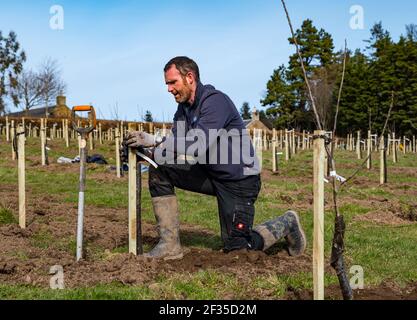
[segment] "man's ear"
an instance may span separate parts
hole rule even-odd
[[[186,76],[187,82],[190,86],[191,85],[195,82],[194,75],[192,72],[189,72]]]

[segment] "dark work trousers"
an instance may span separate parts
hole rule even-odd
[[[245,248],[255,250],[262,250],[264,245],[262,237],[257,233],[252,230],[255,210],[254,205],[259,193],[261,186],[260,175],[249,176],[242,180],[238,181],[220,181],[209,176],[202,166],[197,164],[193,165],[187,164],[169,164],[160,166],[156,169],[151,166],[149,170],[149,187],[152,198],[171,195],[175,195],[175,188],[178,188],[190,191],[213,196],[217,198],[222,240],[224,244],[224,249],[226,252]]]

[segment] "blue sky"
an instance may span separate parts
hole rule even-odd
[[[175,100],[167,92],[163,77],[163,67],[170,58],[179,55],[186,55],[194,59],[199,64],[203,83],[210,83],[230,96],[238,108],[246,101],[259,108],[259,102],[265,92],[266,84],[274,69],[286,62],[295,49],[288,44],[289,28],[279,0],[218,0],[204,1],[180,0],[172,1],[164,0],[142,1],[127,0],[111,1],[66,0],[10,1],[0,0],[0,30],[4,33],[14,30],[28,57],[26,68],[36,68],[45,58],[50,57],[58,61],[68,86],[67,101],[69,106],[92,103],[103,117],[110,118],[117,103],[120,119],[139,120],[142,113],[149,109],[157,120],[171,121],[176,108]],[[305,0],[286,0],[294,26],[298,28],[304,19],[311,18],[317,27],[323,28],[333,36],[336,48],[341,49],[346,38],[350,49],[364,48],[363,40],[369,38],[369,30],[375,22],[382,21],[394,38],[405,32],[405,24],[416,23],[417,2],[410,0],[387,1],[367,0],[317,0],[313,2]],[[349,11],[352,5],[360,5],[364,8],[365,30],[351,30],[349,23],[352,16]],[[58,4],[64,8],[64,30],[51,30],[50,25],[50,7]]]

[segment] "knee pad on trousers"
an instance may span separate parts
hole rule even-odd
[[[230,228],[230,233],[225,243],[225,251],[229,251],[242,249],[247,248],[251,249],[252,231],[255,210],[253,204],[250,202],[244,202],[242,203],[237,203],[234,208],[232,220]]]

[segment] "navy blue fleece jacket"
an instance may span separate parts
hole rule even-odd
[[[216,90],[213,86],[199,83],[197,87],[195,102],[191,106],[188,104],[179,104],[177,111],[174,117],[173,136],[169,137],[165,140],[164,146],[168,152],[174,152],[177,154],[183,154],[199,158],[199,163],[207,172],[212,177],[221,180],[240,180],[249,175],[259,174],[259,164],[254,154],[253,147],[242,119],[234,104],[228,96],[220,91]],[[230,137],[226,136],[227,142],[225,150],[221,150],[220,145],[221,138],[214,136],[214,138],[208,134],[210,129],[225,130],[229,133],[233,132]],[[198,147],[198,150],[203,150],[204,154],[197,154],[194,148],[190,148],[190,146]],[[242,146],[242,140],[247,142],[245,147]],[[186,137],[191,134],[194,138]],[[232,136],[238,139],[233,141]],[[240,145],[235,142],[240,140]],[[239,158],[236,162],[235,156]],[[239,150],[237,155],[235,150]],[[241,155],[245,152],[245,156]]]

